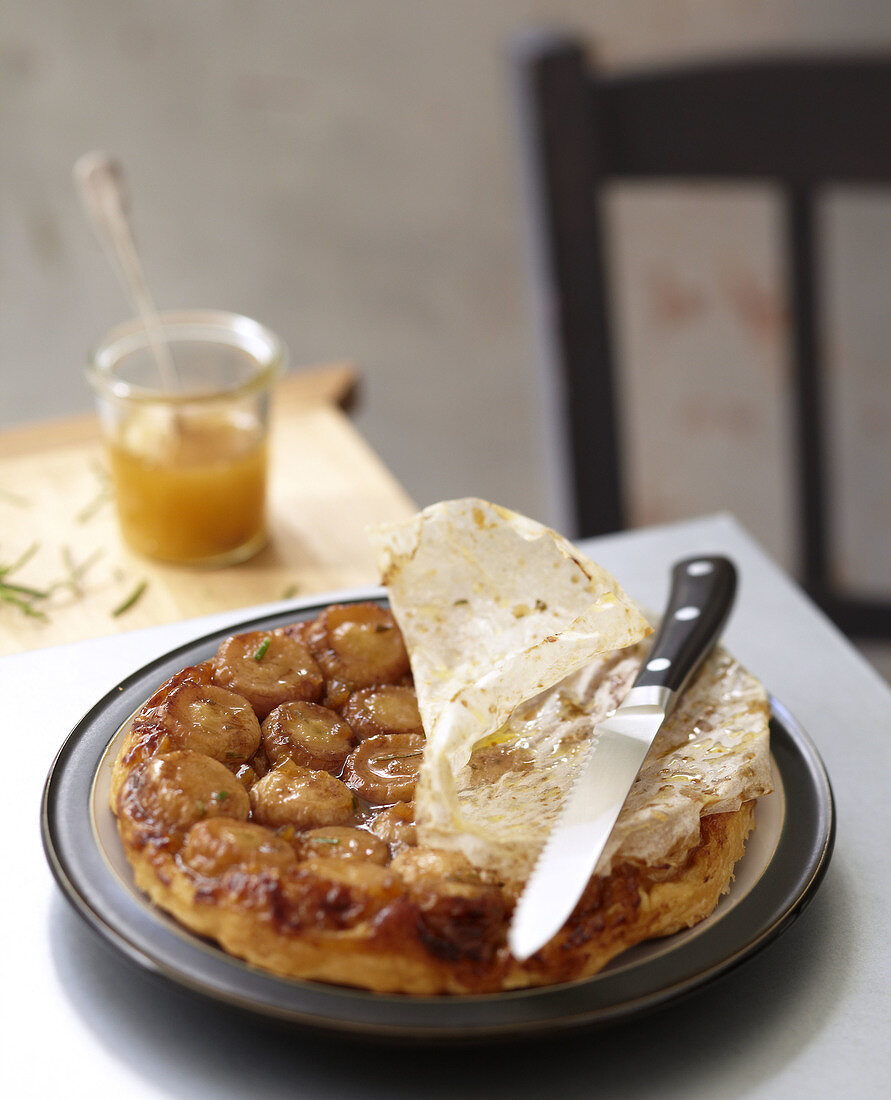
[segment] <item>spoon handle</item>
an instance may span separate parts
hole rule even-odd
[[[74,167],[74,177],[85,209],[109,261],[121,280],[143,322],[159,371],[163,389],[170,392],[178,388],[176,370],[157,310],[146,281],[128,217],[126,190],[122,166],[103,152],[97,151],[80,156]]]

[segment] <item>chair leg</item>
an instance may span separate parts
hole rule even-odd
[[[602,179],[596,84],[589,75],[588,62],[577,41],[561,35],[537,34],[518,40],[514,50],[529,205],[528,223],[533,227],[536,289],[540,302],[539,314],[548,369],[562,377],[553,380],[563,393],[562,422],[568,426],[568,456],[573,478],[578,535],[591,536],[621,529],[625,523],[620,456],[620,439],[608,318],[603,235],[598,203]]]
[[[847,595],[839,590],[831,558],[833,533],[829,507],[831,485],[828,470],[828,431],[823,374],[817,326],[817,303],[818,269],[815,196],[812,190],[794,187],[787,192],[793,322],[792,329],[792,368],[796,450],[798,460],[799,508],[799,538],[803,585],[811,596],[847,635],[863,638],[891,638],[891,601]]]
[[[787,193],[792,317],[791,346],[792,386],[794,406],[794,434],[797,456],[799,551],[802,581],[807,591],[818,600],[830,590],[831,563],[829,558],[830,528],[827,508],[828,490],[826,468],[826,430],[824,393],[816,323],[817,283],[814,194],[810,189],[792,188]]]

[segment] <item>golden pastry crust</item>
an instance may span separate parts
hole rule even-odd
[[[138,888],[189,929],[214,939],[228,952],[281,977],[321,980],[379,991],[418,994],[481,993],[568,981],[593,975],[618,954],[637,943],[691,926],[710,914],[727,888],[753,822],[754,802],[745,802],[738,811],[701,817],[699,842],[682,868],[670,878],[654,881],[643,867],[624,862],[605,878],[593,878],[567,925],[548,945],[522,965],[511,957],[505,941],[517,887],[491,881],[458,853],[417,847],[410,799],[390,797],[382,786],[376,802],[347,790],[350,768],[314,772],[287,759],[267,772],[262,746],[248,762],[243,756],[254,744],[253,729],[221,730],[221,738],[237,736],[240,759],[229,766],[207,741],[207,721],[193,735],[178,727],[175,739],[140,735],[187,681],[189,702],[201,714],[201,686],[241,717],[241,711],[202,667],[180,673],[159,689],[134,721],[113,769],[112,806]],[[380,617],[355,604],[365,679],[378,660],[382,684],[404,674],[392,656],[396,648],[386,619],[378,656],[374,626]],[[315,632],[316,651],[333,618],[352,644],[346,607],[299,630],[304,637]],[[227,640],[224,651],[257,652],[252,636],[241,645]],[[402,737],[423,744],[420,734],[390,734],[402,754]],[[263,792],[286,790],[288,804]],[[331,661],[332,678],[345,670]],[[350,707],[341,716],[349,724]]]

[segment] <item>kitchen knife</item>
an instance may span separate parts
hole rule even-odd
[[[508,939],[513,956],[522,961],[536,952],[558,932],[572,912],[595,869],[621,809],[657,733],[687,683],[714,646],[730,612],[736,588],[736,572],[732,562],[721,556],[700,556],[680,561],[673,567],[670,597],[649,655],[621,705],[595,728],[589,753],[548,838],[514,912]]]

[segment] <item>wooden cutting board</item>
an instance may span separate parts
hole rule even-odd
[[[8,580],[45,590],[88,564],[76,585],[58,588],[49,598],[36,604],[47,617],[34,619],[12,604],[0,601],[0,655],[165,623],[224,610],[377,581],[377,574],[365,534],[366,525],[406,518],[416,507],[338,407],[355,387],[355,371],[343,363],[284,378],[276,391],[272,424],[269,508],[271,538],[268,547],[247,563],[219,569],[198,569],[153,563],[130,552],[119,538],[95,417],[39,424],[0,434],[0,569],[35,545],[33,556]],[[119,610],[140,589],[139,597],[127,609]]]

